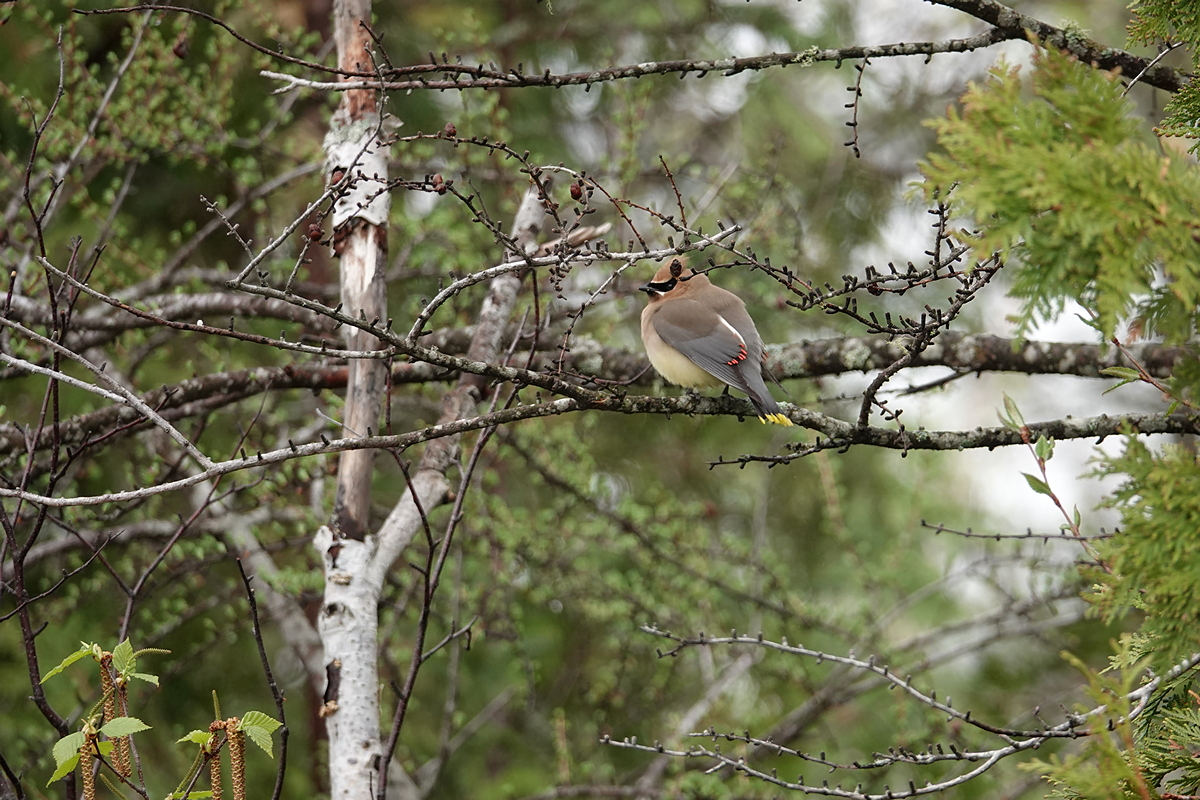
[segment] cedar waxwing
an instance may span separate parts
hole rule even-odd
[[[651,282],[638,288],[648,294],[648,303],[641,316],[642,338],[652,365],[669,382],[689,388],[728,385],[747,394],[761,421],[790,426],[794,425],[767,390],[762,374],[765,353],[762,341],[741,299],[729,291],[714,286],[706,276],[686,267],[681,259],[674,258],[657,272]]]

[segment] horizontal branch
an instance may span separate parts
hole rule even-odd
[[[554,380],[547,382],[569,387],[578,397],[566,397],[552,401],[523,405],[395,435],[372,435],[302,444],[215,463],[189,477],[141,488],[80,497],[52,497],[16,489],[0,488],[0,497],[22,498],[30,502],[55,507],[72,507],[132,501],[185,488],[217,477],[316,455],[373,448],[401,451],[421,443],[516,421],[590,410],[630,414],[709,416],[736,416],[745,420],[757,416],[749,401],[731,396],[703,397],[692,395],[677,397],[628,396],[588,391]],[[969,431],[892,430],[868,426],[861,427],[809,409],[785,405],[784,411],[793,422],[827,437],[812,446],[796,444],[797,453],[780,456],[743,456],[734,461],[716,463],[787,462],[818,449],[845,448],[856,444],[900,450],[956,450],[1024,444],[1021,432],[1003,427],[979,428]],[[1200,415],[1180,414],[1135,414],[1059,420],[1027,425],[1033,436],[1043,434],[1056,440],[1091,438],[1099,440],[1122,433],[1200,433]],[[496,367],[496,371],[524,373],[528,371]],[[471,363],[445,355],[448,360]]]
[[[582,72],[555,74],[549,70],[534,73],[447,62],[408,66],[384,71],[385,80],[315,81],[267,70],[260,71],[261,76],[287,83],[285,90],[297,87],[326,91],[342,91],[354,89],[373,89],[389,91],[486,89],[503,88],[557,88],[657,75],[679,74],[682,78],[692,72],[701,78],[711,72],[718,72],[726,76],[778,67],[795,66],[807,67],[823,62],[840,63],[849,60],[904,56],[929,56],[941,53],[965,52],[990,46],[1011,38],[1025,38],[1023,34],[1010,33],[994,28],[983,34],[969,38],[938,41],[824,49],[814,47],[800,52],[776,53],[741,58],[699,59],[681,59],[616,66]],[[449,78],[424,77],[429,74],[450,74]]]
[[[1011,372],[1038,375],[1065,375],[1099,378],[1107,368],[1132,365],[1117,348],[1099,344],[1032,341],[988,335],[944,331],[922,351],[913,355],[910,367],[941,366],[968,373]],[[893,363],[907,352],[903,343],[876,336],[834,338],[789,344],[771,350],[771,369],[780,378],[816,377],[882,369]],[[1175,363],[1187,354],[1186,348],[1144,343],[1127,348],[1152,377],[1169,378],[1173,373]]]
[[[1084,63],[1106,70],[1120,70],[1122,74],[1132,80],[1140,75],[1139,81],[1173,93],[1177,91],[1192,77],[1171,68],[1154,64],[1151,60],[1139,57],[1121,49],[1105,46],[1087,37],[1079,31],[1056,27],[993,0],[927,0],[932,3],[955,9],[985,22],[1006,33],[1006,38],[1030,38],[1045,46],[1052,47],[1071,54]]]
[[[555,787],[533,795],[526,796],[521,800],[566,800],[570,798],[658,798],[658,800],[682,800],[693,795],[659,788],[651,790],[641,786],[599,785],[569,785]]]
[[[399,452],[417,444],[492,426],[506,424],[519,420],[560,414],[581,409],[575,401],[566,398],[554,401],[521,406],[452,422],[430,426],[404,434],[383,436],[373,435],[299,444],[215,463],[203,471],[194,473],[184,478],[145,487],[96,495],[73,497],[53,497],[14,489],[0,488],[0,497],[20,498],[30,502],[53,507],[74,507],[127,502],[192,487],[220,476],[281,464],[295,459],[362,449],[390,449]]]
[[[1083,727],[1107,713],[1111,705],[1101,705],[1082,713],[1066,712],[1066,719],[1056,725],[1027,730],[992,725],[972,717],[971,712],[954,708],[949,701],[938,700],[935,692],[926,693],[913,686],[912,676],[894,672],[886,665],[881,665],[873,655],[864,660],[853,656],[843,656],[788,643],[786,638],[776,641],[765,638],[762,634],[756,636],[738,635],[736,631],[725,637],[712,637],[701,633],[695,636],[680,636],[651,625],[640,625],[639,630],[673,642],[675,647],[659,656],[673,656],[687,648],[717,645],[746,645],[812,659],[818,663],[827,662],[842,665],[873,675],[926,706],[962,724],[996,736],[1008,738],[1074,738],[1091,733]],[[1134,707],[1131,711],[1131,718],[1137,715],[1146,699],[1154,690],[1149,684],[1144,684],[1125,697]],[[1200,654],[1193,654],[1173,668],[1167,675],[1155,678],[1151,683],[1157,684],[1165,677],[1190,669],[1200,661]],[[972,754],[964,752],[969,761],[986,757],[987,753]],[[945,760],[943,756],[930,754],[925,763]]]
[[[1006,371],[1033,374],[1069,375],[1100,378],[1103,368],[1131,365],[1116,349],[1093,344],[1022,341],[993,336],[946,332],[913,360],[912,366],[938,366],[971,373]],[[148,407],[157,409],[164,419],[174,422],[190,414],[206,413],[268,391],[345,389],[347,369],[343,364],[266,366],[201,376],[149,392],[142,397]],[[883,369],[906,352],[900,344],[880,337],[841,337],[785,345],[772,350],[771,369],[778,379],[801,379]],[[591,340],[579,340],[562,366],[579,377],[630,386],[652,387],[658,380],[641,351],[602,347]],[[129,426],[132,433],[145,425],[138,412],[122,403],[64,419],[59,425],[58,442],[73,446],[122,426]],[[1157,378],[1170,378],[1175,361],[1184,355],[1183,349],[1154,344],[1141,344],[1127,348],[1149,374]],[[459,372],[421,361],[393,364],[392,384],[453,380]],[[421,339],[449,356],[464,353],[470,331],[445,329]],[[25,452],[28,445],[24,429],[13,423],[0,425],[0,457]],[[554,373],[557,350],[538,356],[534,364],[546,374]],[[53,445],[49,437],[40,437],[34,447],[43,451]]]
[[[84,313],[72,315],[65,344],[73,349],[81,350],[109,341],[115,333],[161,326],[160,320],[191,321],[206,318],[222,321],[231,316],[241,319],[273,319],[319,327],[332,336],[333,325],[286,301],[229,292],[213,292],[190,294],[174,294],[147,298],[140,302],[148,316],[138,316],[127,313],[123,308],[109,305],[96,306]],[[14,296],[10,302],[8,318],[26,325],[39,325],[50,327],[54,322],[49,304],[30,297]]]
[[[334,365],[261,367],[200,376],[149,392],[143,398],[148,406],[158,409],[164,419],[174,421],[195,413],[207,413],[213,410],[265,392],[304,389],[315,391],[345,389],[348,369],[344,363]],[[58,425],[59,444],[77,445],[122,426],[131,426],[130,431],[140,430],[148,422],[127,405],[113,405],[64,420]],[[421,383],[450,378],[452,374],[428,364],[416,363],[393,364],[392,384]],[[21,452],[28,446],[23,429],[13,423],[0,425],[0,456]],[[35,449],[46,449],[52,445],[50,437],[39,437]]]
[[[288,89],[296,86],[331,91],[374,89],[394,90],[544,87],[583,85],[656,74],[678,74],[718,72],[728,74],[792,65],[808,66],[820,62],[842,63],[847,60],[962,52],[985,48],[1004,41],[1033,39],[1041,44],[1068,52],[1085,62],[1106,70],[1120,69],[1131,78],[1139,75],[1142,82],[1175,93],[1191,76],[1117,48],[1104,46],[1076,32],[1056,27],[992,0],[928,0],[932,3],[955,9],[993,26],[974,37],[939,41],[825,49],[814,48],[798,53],[780,53],[744,58],[650,62],[575,73],[555,75],[548,70],[538,73],[525,73],[518,64],[517,69],[449,62],[444,53],[440,64],[431,52],[431,63],[383,69],[382,74],[391,79],[380,83],[373,73],[344,70],[288,55],[250,40],[217,17],[189,8],[166,5],[148,5],[74,12],[85,15],[168,11],[194,15],[221,27],[240,42],[276,60],[306,69],[341,76],[341,82],[318,82],[266,70],[261,75],[288,83]],[[425,75],[453,75],[448,79],[431,79]],[[344,80],[355,77],[365,79],[357,81]]]
[[[1115,348],[1100,344],[1045,342],[948,331],[912,359],[911,367],[941,366],[965,373],[1012,372],[1035,375],[1050,374],[1100,378],[1105,368],[1134,365]],[[190,324],[177,322],[205,315],[233,313],[244,319],[274,318],[308,325],[309,330],[332,330],[336,323],[297,306],[292,301],[212,292],[194,297],[178,296],[170,306],[162,306],[144,316],[125,315],[119,307],[110,315],[78,315],[72,322],[72,330],[115,331],[161,325],[163,318],[175,321],[186,330],[194,330]],[[777,379],[799,379],[884,369],[906,354],[902,343],[879,336],[861,336],[820,339],[770,347],[769,367]],[[576,338],[561,365],[564,370],[609,381],[649,385],[655,380],[643,352],[603,347],[593,340]],[[1154,343],[1143,343],[1125,348],[1152,378],[1171,378],[1176,361],[1186,355],[1186,349]],[[341,384],[325,379],[318,386],[292,382],[286,370],[326,370],[332,367],[301,367],[297,368],[264,368],[239,372],[273,375],[278,384],[266,388],[342,388]],[[420,339],[454,355],[464,353],[470,330],[442,329]],[[12,319],[29,324],[48,324],[43,307],[27,301],[14,305]],[[543,344],[554,356],[535,359],[536,368],[557,370],[561,352],[553,337],[543,337]],[[68,346],[79,348],[99,343],[86,337],[74,342],[69,334]],[[440,379],[444,376],[437,370],[427,370],[424,379]],[[0,453],[5,452],[5,427],[0,425]],[[414,372],[399,379],[403,382],[421,380]],[[189,393],[191,400],[202,395]],[[269,344],[264,336],[258,343]]]
[[[684,758],[708,758],[720,765],[773,785],[793,791],[852,800],[898,800],[943,792],[947,789],[970,781],[987,771],[1004,758],[1016,753],[1040,747],[1046,740],[1041,737],[1024,740],[988,752],[985,758],[968,758],[964,755],[961,760],[970,762],[983,761],[969,770],[937,783],[926,782],[924,786],[918,787],[910,781],[908,789],[893,790],[887,787],[883,793],[864,792],[860,783],[856,789],[844,789],[841,785],[829,786],[827,780],[819,784],[806,784],[802,774],[795,782],[780,778],[777,770],[765,772],[749,766],[743,758],[725,755],[719,748],[711,749],[701,746],[693,746],[685,751],[669,749],[657,744],[650,746],[640,744],[634,739],[618,741],[605,734],[600,741],[611,746]]]
[[[921,352],[913,354],[909,367],[946,367],[960,374],[1007,372],[1031,375],[1057,375],[1108,379],[1103,370],[1114,367],[1133,367],[1133,363],[1115,347],[1089,343],[1029,341],[984,334],[971,334],[945,330]],[[837,337],[768,346],[768,369],[777,380],[794,380],[869,372],[886,368],[908,353],[904,342],[877,335]],[[643,351],[604,347],[593,339],[574,339],[560,367],[581,379],[648,387],[658,381]],[[1170,379],[1179,360],[1188,356],[1188,349],[1155,343],[1143,343],[1125,348],[1152,378]],[[558,371],[560,352],[556,343],[552,354],[536,356],[533,367],[546,371]],[[443,335],[442,341],[452,345],[453,340]],[[450,347],[441,347],[445,352],[459,352]],[[557,340],[550,335],[544,340],[552,343]]]
[[[797,444],[791,454],[779,456],[743,456],[731,462],[719,461],[714,463],[745,463],[759,461],[775,464],[786,463],[821,449],[844,449],[854,445],[867,445],[906,452],[912,450],[946,451],[1014,446],[1024,444],[1023,431],[1000,426],[975,428],[968,431],[931,431],[923,428],[898,430],[867,426],[862,427],[792,405],[785,412],[796,425],[811,429],[827,437],[810,446]],[[1032,440],[1042,436],[1055,440],[1093,439],[1098,443],[1110,436],[1125,434],[1200,434],[1200,415],[1180,413],[1172,414],[1136,414],[1104,415],[1087,418],[1069,418],[1028,424],[1026,428]],[[730,398],[716,398],[742,403],[740,416],[753,416],[748,402]]]
[[[431,56],[431,63],[383,70],[384,80],[372,78],[337,81],[317,81],[263,69],[260,75],[287,84],[280,92],[300,87],[323,91],[366,89],[390,91],[557,87],[594,84],[653,75],[678,74],[681,78],[693,72],[700,78],[712,72],[728,75],[794,65],[804,67],[831,62],[839,66],[843,61],[906,56],[932,56],[937,54],[968,52],[1012,40],[1029,40],[1070,53],[1085,63],[1107,70],[1121,69],[1128,76],[1169,92],[1176,92],[1189,78],[1176,70],[1150,61],[1120,49],[1105,46],[1077,33],[1059,28],[989,0],[929,0],[935,3],[954,8],[990,24],[991,28],[976,36],[948,40],[823,49],[814,47],[800,52],[776,53],[738,58],[669,60],[616,66],[581,72],[554,74],[548,69],[538,73],[525,72],[520,68],[499,69],[492,65],[472,66],[461,62],[451,63],[444,53],[440,62]]]

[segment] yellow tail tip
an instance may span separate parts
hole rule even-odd
[[[794,426],[794,423],[785,415],[781,413],[772,413],[774,414],[769,414],[764,417],[759,417],[761,423],[769,422],[785,426]]]

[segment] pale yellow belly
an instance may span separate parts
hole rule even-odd
[[[647,343],[647,353],[653,367],[670,383],[689,388],[712,387],[722,386],[723,382],[695,364],[678,351],[659,340]]]

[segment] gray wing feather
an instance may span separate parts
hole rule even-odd
[[[780,408],[767,389],[762,376],[763,345],[751,319],[740,303],[724,308],[720,315],[709,307],[689,299],[679,299],[664,307],[654,318],[654,327],[660,338],[703,369],[725,383],[746,393],[761,416],[778,413]]]
[[[724,325],[717,313],[706,306],[690,299],[678,299],[663,307],[653,320],[654,328],[663,342],[674,348],[703,369],[725,383],[749,393],[747,383],[735,362],[743,351],[743,341]]]

